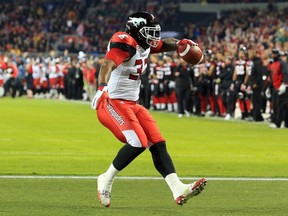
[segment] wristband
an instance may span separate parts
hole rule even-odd
[[[99,90],[103,90],[104,87],[108,85],[105,83],[100,83],[98,89]]]

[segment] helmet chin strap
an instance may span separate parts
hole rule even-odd
[[[159,39],[156,40],[147,38],[146,41],[147,45],[148,43],[150,47],[152,47],[156,48],[158,45],[160,41],[160,39],[158,40]]]

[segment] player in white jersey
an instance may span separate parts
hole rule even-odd
[[[144,73],[147,66],[147,58],[150,53],[158,53],[176,50],[178,40],[172,38],[160,40],[160,26],[156,21],[152,14],[145,12],[138,12],[129,16],[126,26],[125,32],[118,32],[114,34],[110,40],[104,62],[101,66],[99,77],[99,88],[93,99],[91,104],[92,108],[97,110],[97,114],[99,121],[113,133],[118,139],[118,140],[126,144],[119,151],[112,163],[106,172],[98,176],[97,182],[98,188],[98,197],[101,204],[106,207],[110,207],[111,192],[112,186],[115,176],[147,148],[150,150],[155,167],[165,180],[172,191],[175,202],[179,205],[183,205],[189,199],[198,194],[203,190],[206,183],[205,177],[191,184],[185,184],[180,181],[177,175],[172,161],[167,151],[165,141],[158,128],[155,121],[147,109],[137,103],[141,83],[140,79],[140,75]],[[188,43],[192,45],[197,45],[192,40],[183,39],[180,43]]]

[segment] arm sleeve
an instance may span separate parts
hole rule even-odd
[[[163,49],[163,41],[161,40],[157,46],[158,47],[153,48],[155,47],[151,47],[151,51],[150,52],[151,54],[156,53],[161,53]]]
[[[105,58],[111,60],[115,62],[116,66],[120,65],[121,63],[125,61],[125,59],[129,57],[130,55],[131,54],[127,51],[122,50],[118,48],[113,48],[107,52]]]

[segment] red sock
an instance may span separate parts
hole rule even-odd
[[[210,105],[211,111],[215,113],[216,109],[215,108],[215,99],[214,95],[210,95],[209,98]]]
[[[156,105],[157,103],[161,103],[160,102],[159,98],[154,96],[153,99],[153,104]]]
[[[248,113],[252,112],[251,111],[251,103],[250,99],[247,99],[245,100]]]
[[[222,100],[222,96],[218,96],[217,100],[219,108],[220,114],[222,116],[226,113],[226,109],[224,105]]]

